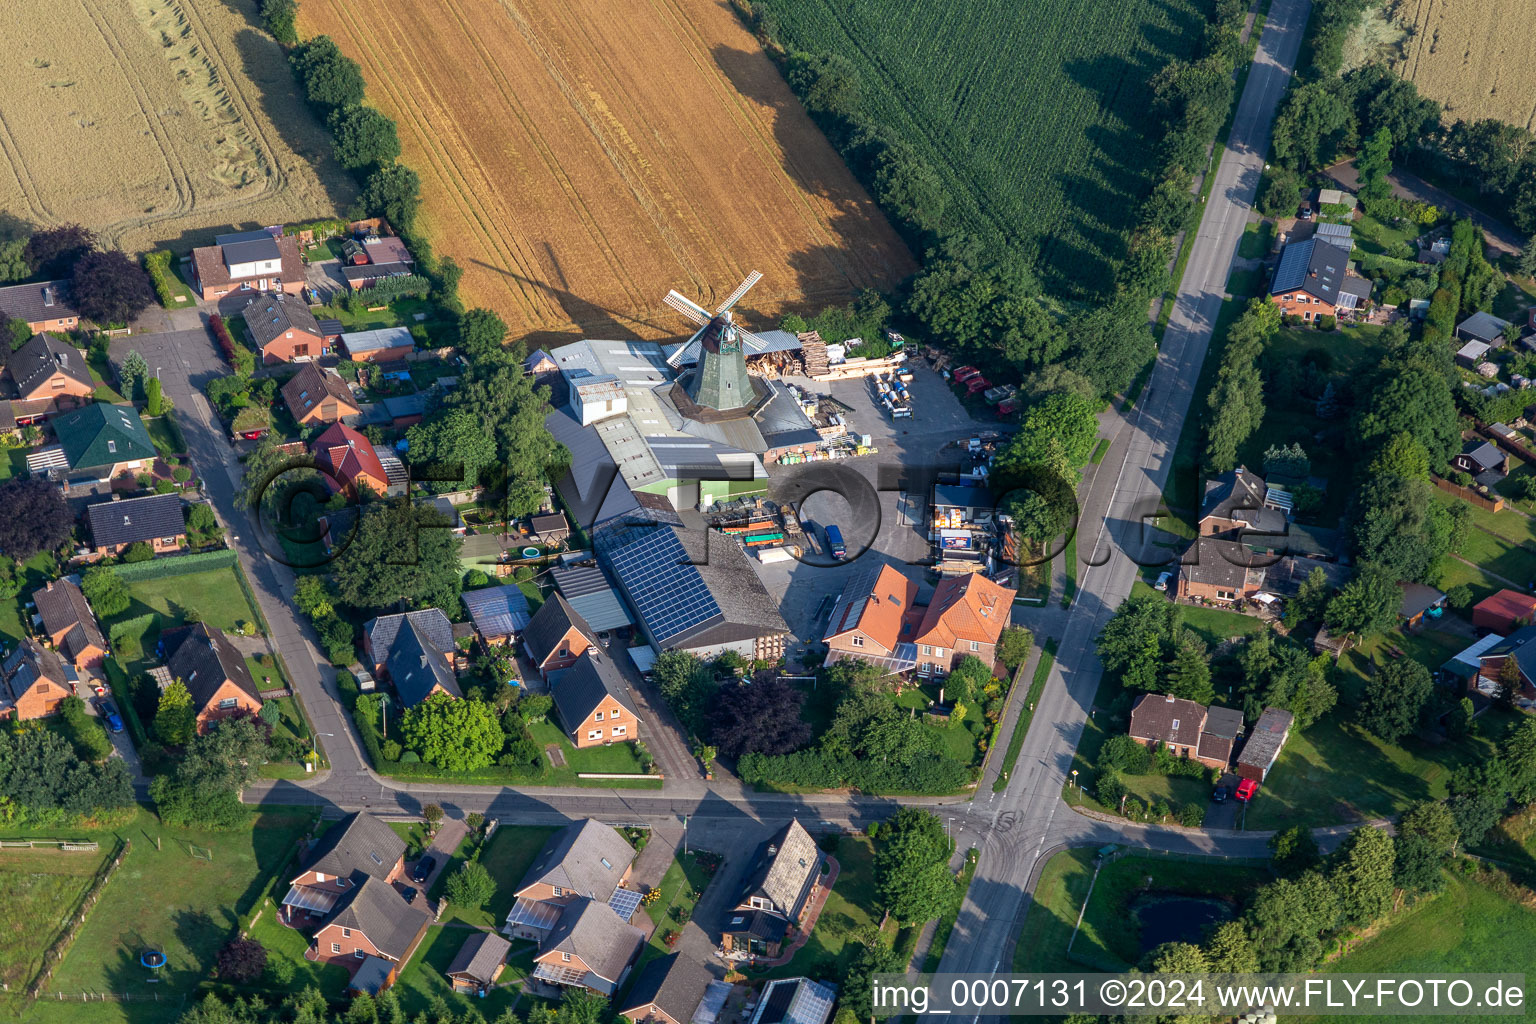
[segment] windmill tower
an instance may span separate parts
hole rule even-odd
[[[755,339],[752,334],[735,325],[731,309],[763,276],[753,270],[712,314],[674,290],[665,295],[664,302],[681,313],[700,328],[691,339],[700,342],[700,362],[685,384],[686,393],[699,406],[721,412],[743,409],[753,404],[756,396],[746,367],[742,345],[745,339]]]

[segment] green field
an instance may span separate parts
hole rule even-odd
[[[259,624],[259,619],[248,600],[232,565],[223,568],[156,579],[128,581],[131,604],[126,611],[105,621],[103,625],[108,629],[116,622],[154,612],[160,616],[159,629],[163,631],[185,624],[187,610],[194,610],[207,625],[231,632],[239,621]],[[152,629],[145,639],[152,644],[157,634]]]
[[[457,921],[479,927],[499,928],[515,902],[515,889],[539,852],[557,830],[553,828],[526,826],[502,826],[495,831],[481,852],[480,861],[497,883],[496,893],[485,908],[471,909],[450,905],[445,906],[442,921]],[[458,850],[440,874],[430,895],[435,898],[452,872],[456,872],[469,853],[467,845]]]
[[[0,980],[10,992],[23,990],[38,975],[44,952],[53,943],[88,890],[95,872],[111,852],[112,844],[107,842],[97,853],[63,852],[54,848],[8,849],[0,852]]]
[[[1151,104],[1147,81],[1172,58],[1189,58],[1200,46],[1208,5],[1194,0],[1131,0],[1117,5],[1090,0],[1021,4],[997,0],[960,4],[915,4],[892,0],[848,4],[827,0],[772,0],[767,4],[783,43],[793,49],[842,55],[858,68],[860,104],[868,120],[890,138],[909,144],[934,171],[948,200],[944,224],[984,238],[1039,246],[1042,277],[1054,291],[1103,292],[1113,280],[1110,264],[1149,184],[1156,148],[1143,134]]]

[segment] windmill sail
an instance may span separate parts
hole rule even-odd
[[[756,397],[745,363],[743,341],[756,338],[735,325],[731,309],[763,276],[753,270],[711,315],[703,308],[675,291],[670,292],[663,300],[702,328],[693,336],[700,342],[700,362],[686,382],[685,388],[690,398],[701,407],[721,412],[728,412],[749,407]]]

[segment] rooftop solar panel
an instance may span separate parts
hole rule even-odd
[[[717,616],[722,616],[722,611],[673,529],[663,528],[627,528],[621,537],[611,537],[605,553],[614,571],[653,636],[662,644]]]

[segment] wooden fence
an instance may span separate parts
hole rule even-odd
[[[1503,436],[1495,432],[1487,424],[1477,423],[1477,432],[1491,441],[1497,446],[1509,453],[1536,465],[1536,449],[1515,438]]]
[[[64,958],[106,885],[120,866],[131,846],[131,840],[121,839],[114,854],[97,872],[89,889],[58,939],[44,952],[42,968],[27,990],[28,996],[35,999]]]
[[[1461,498],[1481,508],[1495,512],[1501,511],[1505,505],[1502,498],[1496,495],[1489,496],[1481,494],[1474,489],[1462,486],[1443,478],[1432,475],[1432,482],[1441,490]]]

